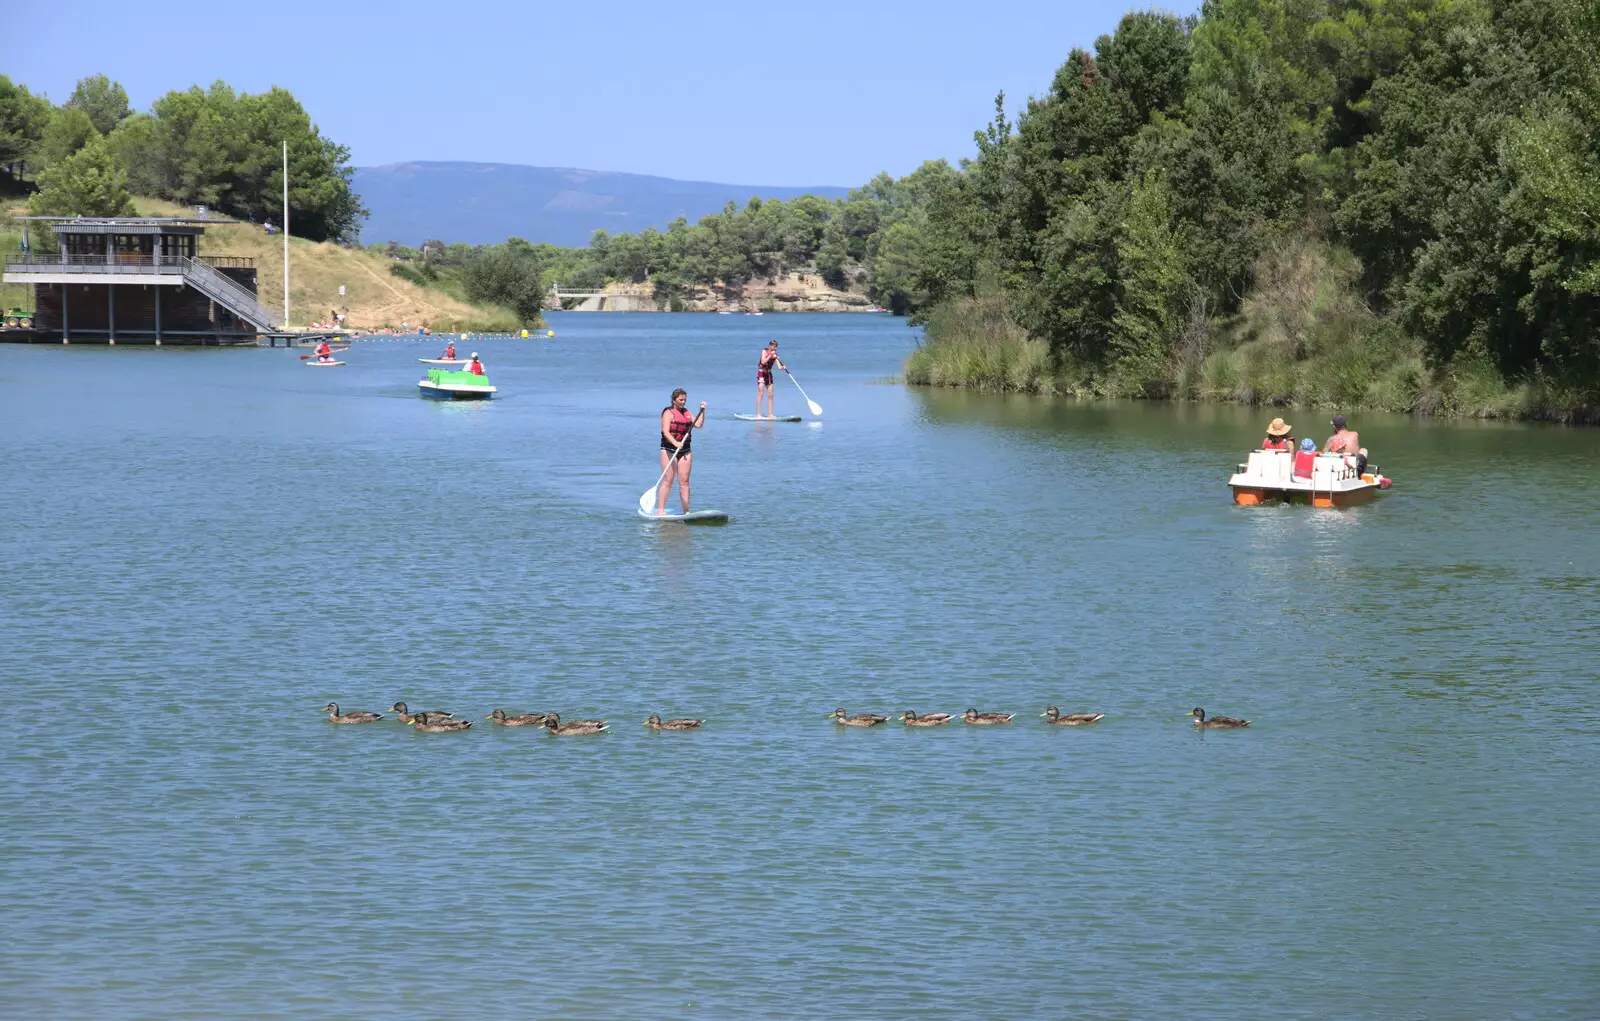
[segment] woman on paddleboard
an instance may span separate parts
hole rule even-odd
[[[448,343],[444,352],[441,356],[441,360],[456,360],[456,350],[453,339]]]
[[[333,361],[331,346],[325,338],[315,350],[316,360],[324,363]]]
[[[773,368],[783,371],[788,371],[778,356],[778,343],[774,338],[760,353],[758,363],[758,391],[756,417],[763,417],[762,404],[764,397],[768,408],[765,417],[774,417],[773,403],[774,397]]]
[[[683,514],[688,514],[690,509],[690,474],[692,466],[692,430],[703,427],[707,402],[700,402],[698,414],[693,416],[686,411],[687,395],[683,388],[673,390],[669,406],[663,409],[660,419],[660,461],[662,468],[662,477],[657,494],[657,515],[663,515],[674,478],[677,479]]]

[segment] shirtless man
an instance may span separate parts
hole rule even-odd
[[[1363,471],[1366,463],[1366,451],[1360,447],[1358,433],[1347,428],[1347,421],[1343,415],[1335,415],[1330,423],[1335,431],[1329,438],[1323,448],[1324,452],[1342,454],[1345,464]]]

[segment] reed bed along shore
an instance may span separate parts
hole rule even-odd
[[[1428,366],[1419,344],[1382,319],[1366,314],[1337,316],[1298,337],[1279,329],[1264,329],[1259,309],[1230,321],[1205,324],[1176,346],[1163,366],[1135,375],[1107,365],[1086,363],[1057,352],[1009,319],[996,299],[968,299],[937,310],[927,324],[925,340],[907,358],[903,373],[908,384],[1087,399],[1138,398],[1220,402],[1257,406],[1378,411],[1460,418],[1543,420],[1576,424],[1600,424],[1600,394],[1594,384],[1537,374],[1509,381],[1483,359],[1461,358],[1446,366]]]

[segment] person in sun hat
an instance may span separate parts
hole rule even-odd
[[[1360,446],[1358,433],[1348,428],[1346,418],[1342,415],[1336,415],[1329,421],[1334,431],[1323,447],[1324,452],[1343,455],[1344,464],[1356,468],[1358,472],[1365,469],[1366,461],[1365,450]]]
[[[1302,440],[1299,451],[1294,455],[1291,478],[1310,480],[1312,476],[1317,452],[1316,442],[1308,437]]]
[[[1261,446],[1262,450],[1292,451],[1295,445],[1292,435],[1292,427],[1281,418],[1274,418],[1267,428],[1265,438]]]
[[[469,363],[464,371],[480,376],[485,376],[486,374],[477,352],[471,353]]]

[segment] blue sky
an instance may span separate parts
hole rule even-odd
[[[223,79],[245,93],[280,85],[295,93],[325,134],[351,147],[357,166],[426,159],[502,162],[619,171],[742,184],[855,186],[882,169],[901,176],[926,159],[971,156],[971,134],[990,118],[994,93],[1004,89],[1011,109],[1044,89],[1073,46],[1088,47],[1138,3],[1127,0],[977,4],[881,0],[866,5],[697,2],[540,3],[493,0],[370,3],[292,0],[244,5],[180,0],[154,5],[88,0],[19,3],[9,14],[4,74],[60,103],[80,78],[100,71],[122,82],[138,111],[167,90]]]

